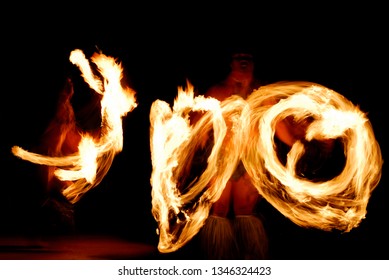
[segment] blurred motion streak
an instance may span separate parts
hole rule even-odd
[[[70,61],[79,68],[85,81],[96,93],[101,95],[101,126],[97,136],[87,132],[75,130],[79,140],[76,152],[64,156],[61,147],[68,131],[74,128],[75,121],[70,114],[74,114],[69,101],[68,108],[69,118],[72,122],[64,124],[65,128],[61,130],[60,141],[56,144],[58,148],[50,155],[46,155],[30,152],[17,146],[12,146],[12,153],[16,156],[24,160],[43,165],[54,167],[54,175],[64,182],[62,193],[71,203],[75,203],[89,190],[99,184],[107,173],[114,159],[115,155],[121,151],[123,147],[123,139],[122,118],[129,112],[137,107],[135,96],[135,91],[128,87],[123,87],[121,83],[123,70],[121,64],[114,59],[101,53],[94,53],[91,60],[96,66],[100,76],[95,75],[89,63],[84,54],[81,50],[77,49],[71,52]],[[73,91],[73,87],[69,90]]]
[[[316,228],[327,231],[336,230],[347,232],[358,226],[365,217],[367,205],[372,192],[380,181],[383,161],[379,144],[375,138],[372,126],[365,114],[342,95],[321,85],[309,82],[299,81],[295,82],[279,82],[263,86],[256,90],[245,100],[237,96],[233,96],[222,102],[199,95],[194,97],[193,86],[188,82],[186,91],[180,87],[172,109],[167,102],[155,100],[150,111],[150,138],[152,166],[151,182],[152,186],[152,212],[158,224],[159,243],[158,248],[162,253],[175,251],[187,243],[202,227],[209,214],[210,207],[220,196],[227,181],[241,159],[253,183],[260,194],[281,213],[299,226]],[[341,139],[345,161],[340,173],[326,180],[315,180],[299,176],[296,172],[296,166],[306,152],[304,142],[316,140],[324,142],[329,139]],[[275,142],[275,128],[277,121],[292,116],[297,122],[309,118],[313,121],[309,124],[303,141],[297,141],[287,154],[286,163],[282,163],[277,154],[277,146]],[[180,185],[181,179],[190,172],[196,152],[203,147],[203,135],[213,131],[213,143],[203,173],[188,181],[185,186]],[[205,111],[199,121],[192,126],[190,120],[190,112]],[[233,130],[232,138],[225,142],[227,126]],[[267,105],[268,99],[279,100],[275,105]]]

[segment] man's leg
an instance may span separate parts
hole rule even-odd
[[[236,244],[231,221],[228,217],[228,214],[230,210],[231,200],[231,182],[228,182],[225,187],[219,200],[214,203],[209,216],[206,221],[200,232],[200,238],[202,249],[207,259],[237,259],[236,250]]]
[[[235,216],[233,224],[234,231],[241,259],[267,259],[268,243],[266,232],[261,219],[255,212],[255,208],[261,197],[257,190],[253,185],[247,173],[246,173],[237,180],[232,183],[233,207]]]

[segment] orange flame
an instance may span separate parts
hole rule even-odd
[[[245,120],[258,129],[259,134],[252,136],[251,141],[247,143],[247,149],[243,157],[243,161],[258,190],[265,198],[269,202],[283,214],[297,224],[304,227],[313,227],[325,230],[337,229],[348,232],[353,228],[357,227],[366,214],[366,209],[371,193],[380,181],[383,162],[380,147],[375,138],[372,126],[365,114],[348,100],[338,93],[320,85],[304,82],[297,83],[278,83],[260,88],[249,97],[248,101],[251,105],[251,110],[246,112]],[[315,182],[297,177],[294,171],[297,162],[304,153],[304,145],[299,141],[295,143],[288,155],[288,161],[285,167],[280,163],[276,156],[273,143],[276,119],[286,114],[293,114],[295,118],[301,118],[307,116],[312,116],[314,120],[309,126],[306,133],[306,140],[319,139],[317,140],[338,138],[342,139],[344,153],[346,160],[342,172],[333,178],[323,182]],[[275,98],[284,100],[271,107],[263,108],[262,104],[264,96]],[[241,137],[247,137],[247,131],[243,131]],[[265,170],[269,172],[272,176],[264,176]]]
[[[357,226],[365,216],[368,201],[373,190],[380,180],[383,161],[379,145],[375,139],[371,124],[364,113],[341,95],[321,85],[305,82],[291,82],[289,83],[276,83],[262,87],[252,93],[246,101],[235,95],[220,103],[214,99],[201,96],[194,97],[193,88],[189,83],[187,92],[180,88],[172,110],[167,103],[158,100],[153,103],[150,111],[152,172],[151,178],[153,214],[159,225],[159,240],[158,249],[162,252],[172,252],[186,244],[199,230],[208,216],[211,205],[218,199],[240,158],[257,190],[272,205],[293,222],[304,227],[314,227],[324,230],[338,229],[344,231],[348,231]],[[297,120],[314,117],[306,132],[305,141],[342,138],[346,160],[343,171],[333,178],[323,182],[318,182],[297,176],[295,171],[298,160],[304,155],[305,147],[301,141],[296,142],[288,153],[286,165],[282,164],[278,158],[274,139],[276,121],[292,115]],[[181,177],[190,171],[194,154],[202,146],[203,136],[213,129],[214,144],[207,160],[207,165],[201,176],[180,187]],[[189,112],[191,111],[202,110],[206,112],[195,125],[190,125]],[[281,100],[276,104],[271,106],[266,104],[269,99]],[[226,134],[227,129],[231,129],[234,133]]]
[[[84,79],[95,92],[102,95],[101,104],[101,114],[102,118],[101,127],[101,134],[97,138],[88,133],[80,133],[81,137],[78,146],[77,152],[66,156],[51,156],[34,153],[25,150],[17,146],[12,147],[12,153],[22,159],[38,164],[56,167],[54,173],[60,180],[68,182],[62,192],[68,200],[73,203],[77,202],[86,192],[100,183],[108,171],[116,154],[122,150],[123,146],[123,141],[122,118],[129,112],[136,108],[135,92],[130,88],[125,88],[121,86],[121,82],[123,69],[120,63],[118,63],[112,58],[100,53],[95,53],[91,59],[96,66],[103,79],[103,80],[94,75],[88,61],[82,51],[77,49],[71,52],[70,61],[74,64],[78,66]]]

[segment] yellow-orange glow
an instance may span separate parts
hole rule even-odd
[[[68,200],[73,203],[77,202],[86,192],[100,183],[108,171],[116,154],[122,150],[123,144],[122,118],[129,112],[136,108],[135,92],[130,88],[121,86],[122,74],[123,70],[121,64],[117,62],[111,57],[106,56],[101,53],[95,53],[91,58],[101,76],[94,75],[88,61],[81,50],[75,50],[71,52],[70,61],[74,64],[78,66],[84,79],[95,92],[102,95],[101,104],[101,114],[102,118],[100,135],[96,137],[88,133],[79,132],[80,136],[77,152],[70,155],[43,155],[27,151],[17,146],[12,147],[13,154],[25,160],[38,164],[56,167],[54,173],[60,180],[68,182],[62,192]]]
[[[159,229],[160,241],[158,247],[160,251],[165,252],[173,251],[182,246],[195,235],[206,219],[211,206],[220,196],[223,189],[216,186],[224,186],[233,172],[239,153],[232,146],[229,153],[220,153],[227,148],[223,144],[227,129],[223,115],[223,107],[218,100],[201,96],[194,97],[193,87],[188,83],[188,92],[180,88],[172,110],[166,102],[157,99],[152,105],[150,114],[151,128],[151,153],[153,170],[151,177],[153,214],[160,225]],[[196,183],[183,194],[177,186],[177,174],[182,174],[181,168],[185,169],[188,160],[192,155],[201,136],[208,131],[212,126],[214,130],[214,136],[216,140],[208,160],[208,166]],[[194,127],[190,125],[189,111],[204,111],[209,112]],[[243,100],[236,100],[231,108],[224,108],[227,114],[231,110],[235,111],[244,105]],[[225,161],[220,165],[220,154],[225,154]],[[190,205],[196,199],[197,203]],[[216,179],[210,184],[212,178]]]
[[[357,226],[365,216],[367,204],[373,189],[377,186],[381,176],[382,160],[380,148],[375,138],[371,124],[364,113],[343,96],[323,86],[307,82],[284,82],[264,86],[254,91],[246,101],[237,96],[233,96],[222,102],[201,96],[194,97],[193,88],[189,83],[186,92],[180,87],[172,109],[166,102],[157,99],[152,105],[150,113],[151,131],[150,137],[152,165],[153,169],[151,174],[153,214],[158,224],[159,241],[158,248],[161,252],[172,252],[186,244],[199,230],[208,216],[211,205],[217,200],[240,159],[245,167],[259,193],[280,212],[295,223],[304,227],[313,227],[325,230],[338,229],[342,231],[348,231]],[[293,145],[287,156],[287,164],[282,164],[277,156],[275,141],[275,126],[277,121],[292,115],[296,121],[310,117],[314,120],[308,127],[305,137],[307,141],[315,139],[324,140],[340,138],[344,147],[345,163],[343,171],[338,175],[323,182],[316,182],[296,176],[295,166],[304,153],[305,148],[302,142],[298,141]],[[213,130],[214,144],[207,160],[207,165],[201,175],[183,186],[179,186],[180,179],[190,171],[194,154],[202,145],[203,137]],[[190,125],[189,112],[198,110],[206,112],[195,125]],[[269,100],[281,100],[274,105],[267,105]],[[226,133],[229,128],[233,133]]]
[[[259,134],[250,134],[251,140],[247,142],[246,152],[242,158],[245,166],[259,192],[276,208],[283,214],[297,224],[306,227],[313,227],[325,230],[337,229],[346,232],[359,225],[360,221],[365,217],[367,204],[373,189],[377,186],[381,176],[383,162],[379,145],[375,138],[371,124],[365,114],[348,100],[334,91],[316,84],[301,82],[297,83],[279,83],[260,88],[249,97],[250,110],[245,112],[247,121],[252,126],[258,128]],[[346,159],[345,165],[341,173],[332,179],[322,182],[314,182],[297,177],[293,168],[304,152],[304,147],[301,142],[296,142],[288,155],[288,162],[285,167],[278,161],[273,144],[275,119],[292,113],[296,117],[313,116],[315,120],[308,128],[306,135],[306,140],[318,139],[341,138]],[[283,100],[272,107],[262,107],[265,96]],[[248,137],[246,129],[240,137]],[[265,176],[265,169],[272,176]]]

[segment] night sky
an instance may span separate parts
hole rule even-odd
[[[151,169],[149,142],[149,112],[152,102],[159,99],[172,103],[179,86],[185,86],[188,79],[199,94],[204,93],[207,87],[221,80],[228,71],[228,53],[237,48],[246,48],[254,53],[256,61],[256,74],[260,79],[270,82],[287,80],[317,82],[342,94],[368,114],[385,159],[385,146],[384,123],[386,107],[382,99],[387,90],[381,64],[386,68],[387,56],[382,40],[381,23],[375,18],[368,24],[358,17],[348,18],[343,11],[317,14],[314,10],[308,13],[293,14],[271,9],[269,13],[263,10],[231,9],[227,13],[200,7],[175,10],[171,7],[165,12],[158,12],[161,7],[139,11],[122,7],[98,7],[98,13],[73,11],[59,17],[55,8],[46,18],[40,13],[26,16],[27,10],[12,10],[15,15],[10,22],[3,22],[2,59],[2,135],[1,139],[2,181],[0,185],[2,197],[0,206],[1,232],[4,236],[23,235],[58,234],[66,230],[55,206],[51,205],[37,177],[37,167],[12,155],[10,147],[17,145],[28,150],[34,148],[55,111],[57,94],[63,88],[65,79],[69,77],[75,81],[75,109],[81,108],[89,91],[81,77],[79,69],[68,60],[72,50],[81,49],[88,58],[97,50],[122,62],[126,80],[137,93],[138,107],[123,119],[124,141],[123,151],[117,155],[109,172],[100,185],[86,194],[74,207],[74,219],[77,232],[81,234],[99,234],[119,236],[135,241],[157,244],[156,225],[151,213],[150,179]],[[385,224],[389,213],[387,199],[389,192],[385,183],[386,177],[384,173],[369,202],[367,215],[359,227],[348,233],[328,232],[301,228],[291,222],[265,201],[261,205],[271,244],[271,254],[273,259],[389,259],[388,230]],[[195,245],[190,244],[170,257],[194,258]],[[113,19],[102,18],[107,9]],[[262,18],[264,12],[268,17]]]

